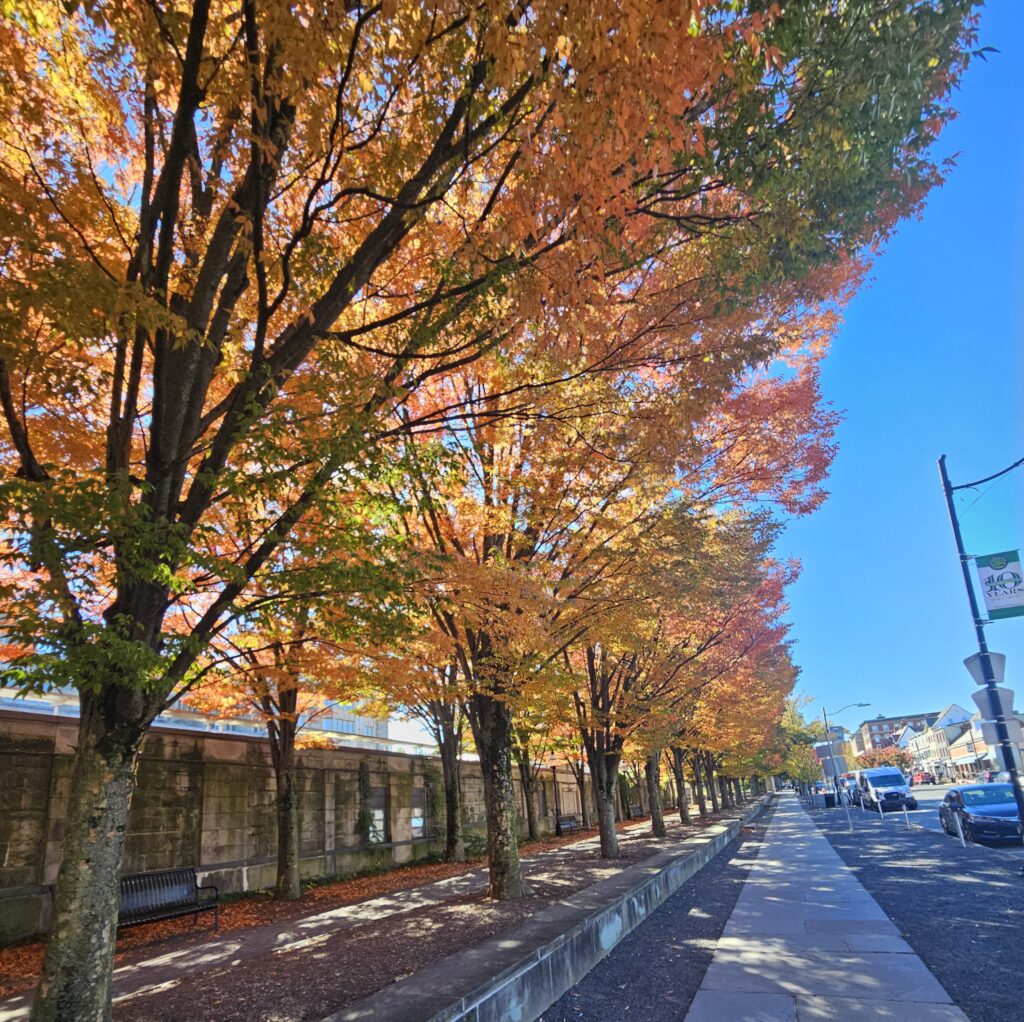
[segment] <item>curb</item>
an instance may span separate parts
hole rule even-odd
[[[531,1022],[585,976],[613,948],[738,835],[742,827],[760,814],[771,799],[763,795],[757,804],[729,823],[712,824],[671,851],[663,852],[541,910],[510,933],[494,937],[424,968],[412,976],[324,1018],[320,1022]]]

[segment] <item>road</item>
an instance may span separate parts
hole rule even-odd
[[[938,816],[938,809],[951,785],[916,785],[912,790],[918,804],[918,809],[906,813],[912,824],[941,834],[943,829]],[[1024,859],[1024,848],[1004,843],[984,846],[995,852]],[[899,812],[886,814],[886,823],[904,826],[903,813]],[[855,808],[850,811],[854,814],[854,824],[858,823],[858,815],[868,816],[870,814],[862,814],[860,809]],[[957,841],[956,837],[950,837],[949,841]]]

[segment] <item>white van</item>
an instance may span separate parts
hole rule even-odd
[[[860,797],[865,807],[877,811],[880,805],[882,810],[906,808],[917,809],[917,802],[911,791],[909,783],[900,770],[894,767],[879,767],[857,771],[857,782],[860,792]]]

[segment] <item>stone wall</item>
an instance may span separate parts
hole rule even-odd
[[[275,784],[267,742],[254,738],[154,729],[144,742],[138,765],[138,781],[129,816],[124,873],[195,865],[203,882],[217,884],[223,894],[272,887],[276,873]],[[301,867],[304,878],[317,878],[358,873],[428,858],[443,851],[444,805],[439,762],[432,758],[354,749],[300,751],[298,769]],[[49,887],[57,877],[76,731],[76,721],[0,711],[0,945],[47,930],[50,908]],[[386,803],[383,840],[372,841],[359,828],[359,776],[361,767]],[[483,783],[476,763],[464,763],[464,819],[468,833],[484,831]],[[580,812],[578,791],[570,773],[558,775],[558,805],[563,813]],[[555,802],[550,771],[543,771],[542,826],[553,831]],[[423,788],[417,800],[426,807],[424,836],[413,836],[414,789]]]

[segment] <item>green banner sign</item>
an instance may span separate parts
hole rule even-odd
[[[994,620],[1024,615],[1024,572],[1019,551],[1015,550],[975,557],[979,581],[989,618]]]

